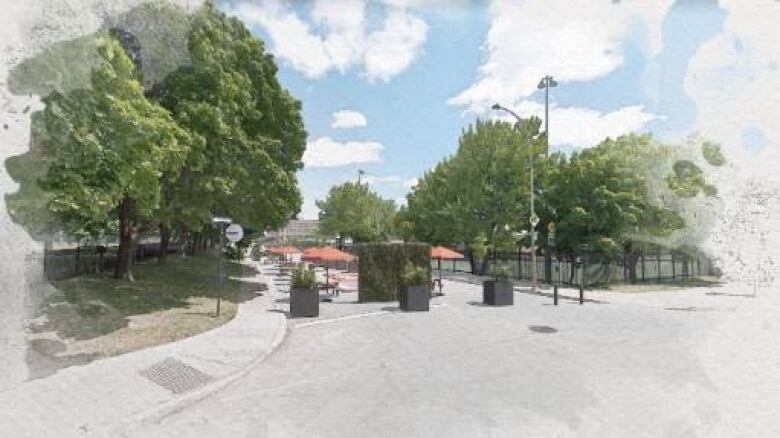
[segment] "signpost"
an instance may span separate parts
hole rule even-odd
[[[225,232],[225,236],[230,242],[234,243],[241,240],[244,234],[243,229],[241,225],[236,223],[234,223],[227,227]]]
[[[223,225],[227,224],[231,224],[228,228],[238,224],[232,224],[232,219],[225,217],[213,217],[212,222],[218,226],[220,239],[218,262],[218,290],[216,310],[216,317],[219,317],[220,313],[222,291],[223,287],[223,267],[222,260],[224,249],[223,241],[224,239],[223,235],[224,233]],[[239,225],[238,226],[241,234],[243,237],[243,231]]]

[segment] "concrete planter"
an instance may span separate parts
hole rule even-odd
[[[483,282],[483,303],[489,305],[498,306],[513,305],[513,299],[514,295],[513,288],[513,283],[509,280],[488,280]]]
[[[290,292],[290,317],[315,317],[319,316],[319,291],[316,289],[292,289]]]
[[[402,311],[429,311],[429,305],[430,293],[427,285],[421,286],[401,286],[399,294],[399,305]]]

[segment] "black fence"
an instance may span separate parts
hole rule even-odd
[[[111,271],[115,268],[117,260],[117,246],[98,246],[78,246],[71,248],[51,250],[47,249],[44,252],[44,273],[47,280],[61,280],[85,274]],[[148,260],[158,257],[160,249],[159,243],[139,243],[136,249],[134,263],[143,263]],[[170,245],[168,253],[179,252],[179,245]]]
[[[673,282],[705,276],[719,276],[720,272],[710,259],[702,255],[694,256],[675,254],[660,254],[608,257],[592,254],[579,257],[580,262],[554,257],[546,270],[546,261],[543,255],[536,256],[536,281],[545,282],[553,281],[562,284],[606,285],[613,283],[650,283]],[[498,255],[488,260],[485,272],[489,272],[490,265],[507,267],[514,280],[530,280],[532,276],[532,258],[529,253],[509,255]],[[474,273],[469,260],[442,260],[432,259],[432,268],[456,272]],[[479,271],[482,264],[477,263],[474,271]],[[633,280],[631,265],[633,259]]]

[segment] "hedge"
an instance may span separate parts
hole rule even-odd
[[[425,267],[428,271],[429,279],[431,266],[430,257],[431,245],[420,243],[367,243],[357,245],[357,251],[359,263],[359,289],[358,298],[360,302],[377,301],[392,301],[397,300],[397,296],[406,263],[410,261],[417,265]]]

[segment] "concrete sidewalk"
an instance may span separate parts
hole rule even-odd
[[[255,279],[268,285],[268,289],[261,295],[241,304],[234,319],[221,327],[180,341],[94,362],[87,365],[67,368],[45,379],[29,381],[10,390],[0,393],[0,437],[36,437],[117,436],[115,430],[124,424],[152,421],[207,396],[238,378],[270,354],[283,340],[287,326],[284,314],[278,311],[276,300],[281,296],[273,282],[262,270]]]

